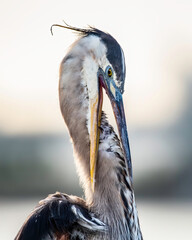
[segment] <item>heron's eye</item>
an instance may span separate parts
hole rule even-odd
[[[111,68],[109,68],[108,71],[108,77],[111,77],[113,73]]]

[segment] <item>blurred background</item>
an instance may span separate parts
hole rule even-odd
[[[0,22],[1,26],[0,47],[0,219],[0,239],[8,240],[13,239],[24,220],[39,200],[56,191],[82,196],[83,192],[78,183],[70,139],[59,109],[58,92],[59,65],[69,46],[77,37],[67,29],[53,28],[53,37],[50,32],[50,26],[55,23],[62,24],[62,19],[72,25],[79,27],[94,26],[110,33],[116,38],[124,50],[127,67],[124,102],[127,119],[133,163],[134,183],[141,226],[144,238],[148,240],[173,239],[192,239],[191,223],[192,224],[192,90],[192,2],[187,0],[135,1],[103,1],[99,0],[92,2],[85,0],[77,1],[17,0],[0,0]],[[106,97],[104,108],[108,115],[110,122],[115,123],[109,102]]]

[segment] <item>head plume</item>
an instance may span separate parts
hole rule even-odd
[[[125,63],[123,51],[120,46],[118,42],[109,34],[98,29],[90,26],[87,27],[89,28],[79,28],[71,26],[64,22],[65,24],[66,25],[53,24],[50,29],[52,34],[53,34],[53,27],[60,27],[74,31],[81,37],[86,37],[92,35],[99,37],[101,40],[105,45],[107,49],[107,57],[109,61],[113,66],[116,72],[117,77],[119,80],[119,84],[121,87],[121,91],[123,94],[124,88],[124,82],[126,71],[125,67]]]
[[[53,27],[59,27],[67,29],[74,31],[80,35],[82,37],[84,37],[92,34],[93,35],[98,35],[102,33],[103,32],[93,27],[89,26],[87,27],[89,28],[80,28],[74,27],[70,25],[65,22],[64,21],[65,25],[55,24],[52,25],[50,29],[52,36],[53,34]]]

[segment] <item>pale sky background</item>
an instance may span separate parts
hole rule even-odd
[[[18,0],[0,0],[0,27],[1,31],[0,40],[0,131],[11,134],[64,132],[66,128],[61,117],[58,100],[58,89],[59,65],[69,46],[77,37],[69,30],[58,28],[53,28],[54,36],[50,32],[50,26],[55,23],[62,24],[62,19],[74,26],[81,27],[94,26],[108,32],[116,38],[124,50],[127,68],[126,84],[124,96],[125,107],[127,115],[128,125],[134,128],[150,126],[154,127],[172,124],[181,112],[185,98],[184,77],[192,73],[192,1],[188,0],[178,1],[169,0],[165,1],[94,1],[82,0],[78,1]]]

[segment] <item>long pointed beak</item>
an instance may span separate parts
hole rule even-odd
[[[116,91],[116,98],[110,98],[113,110],[115,116],[118,129],[122,146],[127,163],[129,174],[132,181],[132,167],[130,149],[129,142],[125,116],[122,95],[119,91]]]
[[[98,154],[99,140],[99,134],[100,134],[99,130],[101,119],[102,105],[103,99],[102,88],[99,84],[99,89],[98,94],[95,98],[91,99],[90,100],[90,168],[91,186],[92,190],[94,193],[95,183],[96,166]]]
[[[112,78],[110,81],[106,81],[101,71],[101,73],[99,76],[100,81],[106,92],[110,100],[112,106],[116,121],[118,129],[122,147],[127,164],[128,169],[131,181],[132,181],[132,167],[130,149],[129,142],[125,116],[123,102],[122,95],[119,88],[117,87]]]

